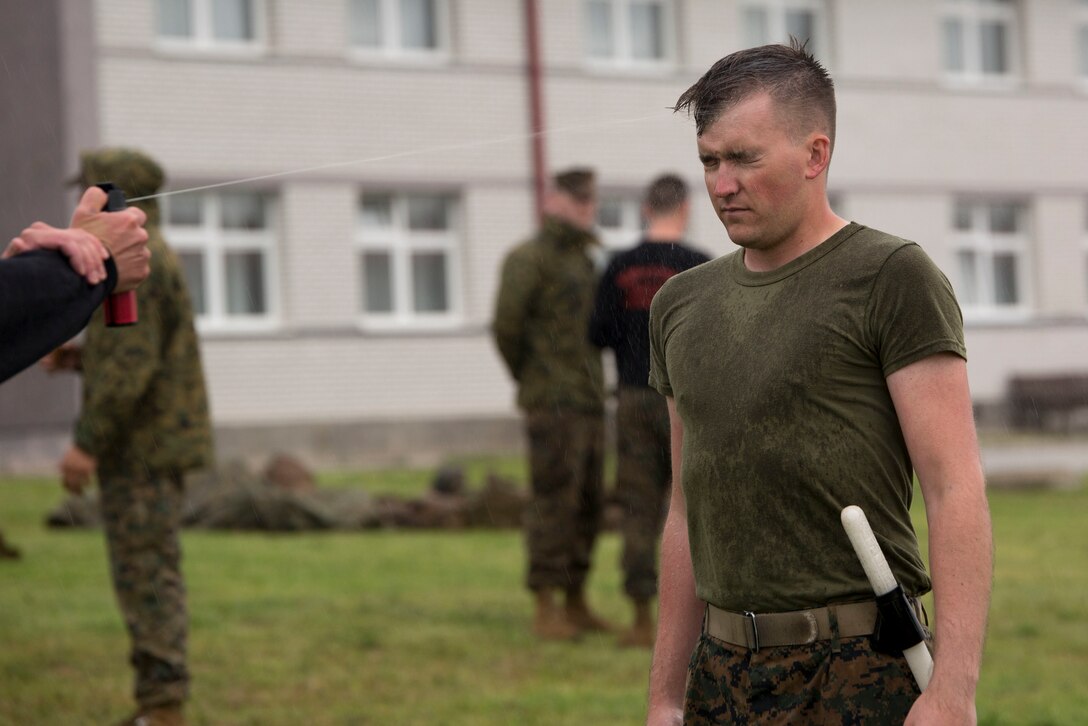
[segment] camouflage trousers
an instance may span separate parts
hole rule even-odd
[[[101,501],[113,586],[131,642],[130,660],[135,670],[135,698],[143,708],[186,701],[189,689],[189,674],[186,662],[186,649],[188,622],[185,587],[180,568],[181,557],[179,531],[183,505],[183,485],[181,475],[154,477],[126,475],[100,475]]]
[[[617,444],[616,496],[623,512],[621,527],[623,546],[621,564],[624,575],[624,588],[627,595],[636,600],[648,600],[657,594],[657,546],[667,506],[671,476],[669,415],[665,398],[650,388],[620,386],[616,416]]]
[[[704,633],[698,642],[689,666],[684,721],[685,726],[703,726],[713,724],[814,724],[871,725],[901,724],[920,693],[904,658],[875,653],[871,648],[868,636],[822,641],[808,645],[767,648],[756,651],[722,642]]]
[[[592,551],[601,526],[603,506],[603,469],[604,425],[602,416],[570,410],[529,410],[527,420],[530,455],[531,500],[527,509],[526,523],[529,564],[527,583],[531,591],[552,588],[575,591],[583,588],[590,567]]]

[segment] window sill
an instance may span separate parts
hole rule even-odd
[[[1023,327],[1027,325],[1042,324],[1048,322],[1039,317],[1037,312],[1020,308],[1005,310],[991,308],[986,310],[975,310],[963,309],[963,320],[964,328],[1008,328]]]
[[[389,66],[412,67],[437,67],[449,65],[452,59],[450,53],[444,49],[433,51],[406,51],[398,49],[385,49],[363,50],[355,48],[348,51],[347,58],[352,63],[362,66]]]
[[[1044,314],[1034,311],[1026,311],[1010,313],[998,312],[983,314],[964,311],[964,329],[1032,328],[1049,327],[1082,327],[1088,325],[1088,310],[1081,314]]]
[[[674,61],[666,60],[659,62],[642,62],[616,59],[610,60],[604,60],[584,59],[583,68],[589,73],[594,75],[620,77],[667,77],[675,73],[678,67]]]
[[[403,335],[412,336],[450,333],[463,331],[465,327],[465,319],[459,315],[451,315],[438,318],[406,318],[382,319],[368,316],[357,319],[357,326],[360,331],[366,334],[396,336]]]
[[[224,336],[261,336],[280,332],[282,328],[281,321],[276,318],[259,318],[232,320],[204,320],[197,318],[196,323],[196,329],[201,336],[213,337]]]
[[[212,57],[217,59],[232,60],[259,60],[265,58],[269,52],[269,48],[264,42],[250,43],[220,43],[196,40],[189,41],[185,40],[174,41],[159,39],[154,43],[154,51],[162,56],[204,58]]]
[[[970,92],[993,92],[1006,93],[1020,90],[1024,85],[1024,80],[1021,76],[1012,74],[999,76],[974,74],[955,75],[951,74],[944,74],[941,79],[942,86],[950,90]]]

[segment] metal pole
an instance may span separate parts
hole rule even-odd
[[[531,147],[535,210],[538,224],[543,220],[544,203],[547,181],[546,159],[543,133],[544,123],[542,76],[537,15],[537,0],[525,0],[524,5],[527,58],[527,77],[530,108]]]

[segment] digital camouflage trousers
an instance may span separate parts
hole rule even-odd
[[[560,409],[528,411],[527,422],[530,454],[531,500],[526,511],[526,525],[529,562],[527,585],[532,590],[555,588],[573,592],[583,588],[589,570],[593,548],[602,523],[604,425],[602,415]]]
[[[135,699],[144,708],[183,702],[188,696],[189,674],[186,662],[186,648],[188,624],[185,587],[180,568],[181,555],[179,533],[183,504],[183,486],[181,475],[159,477],[102,475],[100,479],[101,501],[113,586],[131,642],[131,662],[135,670]]]
[[[651,388],[623,386],[619,389],[616,415],[617,447],[616,498],[622,509],[621,531],[623,539],[621,566],[624,574],[624,590],[634,600],[648,600],[657,594],[657,550],[667,505],[671,473],[670,448],[670,426],[666,399]]]
[[[698,642],[689,665],[684,722],[685,726],[704,726],[712,724],[811,724],[851,726],[901,724],[920,693],[904,658],[873,652],[868,636],[822,641],[808,645],[767,648],[756,651],[726,643],[703,634]]]

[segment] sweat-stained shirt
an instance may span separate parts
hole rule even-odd
[[[742,249],[671,278],[656,295],[651,310],[651,385],[674,400],[685,430],[681,465],[697,597],[730,611],[779,612],[872,598],[872,589],[839,521],[842,507],[859,504],[867,516],[898,581],[909,595],[920,595],[931,589],[909,513],[914,488],[911,462],[887,385],[887,376],[923,358],[945,352],[966,358],[960,310],[948,281],[918,245],[852,222],[820,245],[778,269],[763,273],[745,269]]]

